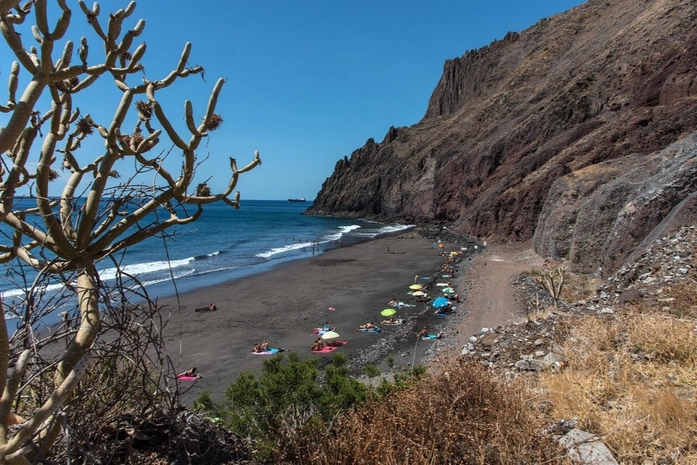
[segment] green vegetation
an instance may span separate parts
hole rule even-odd
[[[286,358],[281,354],[264,361],[261,375],[257,378],[253,373],[245,372],[228,387],[224,402],[215,405],[206,391],[198,400],[195,407],[221,418],[223,424],[239,435],[252,441],[258,457],[268,457],[288,432],[322,430],[324,425],[330,425],[337,414],[365,402],[368,397],[368,388],[350,375],[347,366],[347,357],[343,354],[335,354],[321,376],[316,359],[301,360],[297,354],[289,353]]]
[[[288,456],[278,456],[285,454],[304,456],[304,451],[288,444],[296,441],[298,437],[323,438],[335,425],[337,419],[369,402],[376,402],[395,392],[405,389],[415,380],[425,375],[425,367],[416,367],[406,372],[395,375],[395,381],[390,383],[383,379],[377,387],[371,388],[350,375],[346,354],[336,353],[322,372],[319,368],[317,359],[301,359],[296,353],[290,353],[285,356],[281,354],[264,361],[262,372],[258,377],[250,372],[244,372],[228,388],[223,402],[216,405],[206,390],[194,404],[194,408],[220,420],[220,424],[251,442],[257,460],[288,460]],[[370,364],[365,371],[374,376],[380,375],[379,368]]]

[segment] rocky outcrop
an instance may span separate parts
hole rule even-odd
[[[558,259],[567,258],[577,271],[587,273],[617,270],[632,253],[639,253],[654,241],[647,239],[670,233],[678,227],[694,224],[695,192],[697,188],[697,134],[692,134],[661,151],[647,156],[631,155],[597,164],[571,173],[556,180],[550,189],[534,237],[534,246],[538,252]]]
[[[461,233],[493,241],[535,240],[536,249],[545,255],[570,258],[579,270],[613,271],[629,256],[694,190],[691,168],[681,171],[678,162],[670,163],[671,149],[666,148],[697,130],[697,4],[686,0],[627,0],[612,2],[591,0],[565,13],[542,20],[530,28],[445,63],[443,76],[433,93],[423,120],[411,127],[390,128],[382,142],[370,140],[364,146],[338,162],[332,175],[326,180],[307,214],[346,216],[412,223],[446,223]],[[693,208],[685,208],[679,216],[694,220]],[[660,169],[668,169],[671,173],[662,177]],[[681,160],[691,159],[681,152]]]

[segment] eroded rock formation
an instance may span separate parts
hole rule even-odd
[[[542,20],[522,33],[509,33],[504,39],[445,63],[443,75],[431,97],[424,118],[412,127],[390,128],[382,142],[371,141],[337,163],[308,213],[419,223],[448,223],[460,232],[492,241],[533,240],[538,253],[568,259],[580,270],[616,269],[670,216],[675,226],[694,220],[694,208],[688,198],[694,191],[694,137],[688,137],[697,127],[697,4],[686,0],[625,0],[614,2],[592,0],[564,13]],[[685,201],[679,216],[673,209]]]

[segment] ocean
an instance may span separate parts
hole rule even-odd
[[[229,281],[269,270],[273,267],[291,260],[305,259],[335,248],[366,241],[384,235],[395,234],[410,227],[405,225],[376,223],[361,220],[301,215],[313,202],[300,202],[253,200],[242,200],[239,211],[223,203],[204,206],[202,217],[189,225],[172,227],[165,237],[152,237],[130,248],[118,257],[122,269],[144,284],[151,298],[167,296]],[[15,285],[10,266],[17,266],[17,262],[7,263],[0,279],[0,292],[6,308],[21,307],[25,297],[24,286]],[[100,279],[112,285],[117,275],[113,261],[107,260],[99,264]],[[65,286],[59,283],[49,284],[45,287],[46,293],[57,292]],[[0,240],[9,246],[8,228],[4,224],[1,229],[4,233]],[[26,270],[29,284],[36,275],[32,270]]]

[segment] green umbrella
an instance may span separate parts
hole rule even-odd
[[[395,309],[389,308],[385,308],[381,313],[382,316],[388,317],[393,315],[396,313],[397,313]]]

